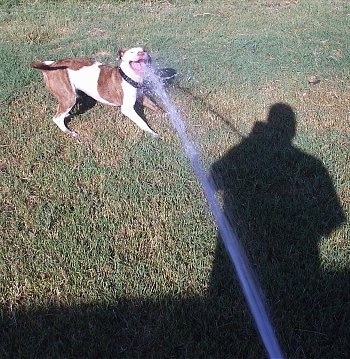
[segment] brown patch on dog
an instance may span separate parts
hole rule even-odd
[[[122,79],[117,67],[113,66],[105,65],[100,65],[99,67],[101,70],[98,80],[98,86],[97,84],[98,91],[101,97],[112,103],[116,105],[121,105],[123,100],[123,93],[122,89],[120,85],[122,81]],[[108,86],[105,85],[108,84]]]
[[[64,66],[69,67],[69,69],[76,71],[84,67],[93,65],[95,62],[95,60],[91,59],[82,58],[79,58],[75,59],[65,59],[56,61],[51,65],[61,67],[59,66]]]
[[[57,99],[59,103],[57,109],[55,116],[58,116],[66,111],[70,107],[74,106],[76,99],[76,95],[72,88],[70,83],[67,69],[62,70],[54,71],[43,71],[44,78],[45,84],[50,93]]]

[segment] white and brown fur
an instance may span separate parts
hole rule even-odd
[[[113,106],[121,106],[121,112],[130,119],[143,130],[155,137],[158,136],[146,123],[135,110],[136,101],[157,112],[161,112],[161,109],[149,98],[143,94],[141,89],[135,87],[124,79],[121,75],[117,66],[106,65],[91,59],[81,58],[71,58],[54,61],[34,61],[31,66],[42,71],[43,73],[46,86],[50,92],[58,100],[58,105],[56,113],[53,120],[60,129],[72,136],[77,136],[77,133],[68,129],[65,124],[65,120],[73,106],[75,105],[77,97],[76,91],[79,90],[101,103]],[[150,61],[150,56],[141,46],[127,50],[120,50],[117,57],[121,59],[120,68],[129,78],[139,84],[141,84],[143,80],[145,69]]]

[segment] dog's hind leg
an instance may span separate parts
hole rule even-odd
[[[75,105],[77,96],[75,90],[70,82],[69,77],[67,71],[58,70],[50,72],[45,71],[44,74],[46,85],[49,90],[52,94],[58,101],[58,105],[56,113],[53,118],[53,122],[64,132],[74,137],[78,135],[77,133],[68,129],[65,124],[65,120],[73,106]]]
[[[73,137],[75,137],[79,135],[75,132],[68,129],[65,124],[65,120],[69,114],[70,111],[74,105],[76,101],[76,97],[74,96],[69,103],[59,103],[55,116],[53,118],[53,122],[64,132],[68,134]]]

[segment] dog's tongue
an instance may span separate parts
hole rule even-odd
[[[142,60],[138,60],[140,61],[132,61],[131,64],[132,69],[136,72],[138,72],[142,71],[145,65],[144,61]]]

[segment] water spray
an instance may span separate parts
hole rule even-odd
[[[284,357],[280,347],[266,307],[260,287],[257,282],[253,271],[241,245],[238,237],[221,208],[215,196],[215,186],[212,180],[207,176],[205,171],[201,164],[198,153],[193,143],[187,135],[184,122],[175,105],[173,105],[168,96],[163,82],[159,77],[159,71],[151,69],[148,80],[151,83],[152,89],[162,102],[167,112],[169,117],[181,140],[183,147],[195,174],[201,183],[203,191],[210,209],[216,222],[221,237],[225,247],[236,273],[248,306],[250,310],[263,343],[270,359],[283,359]]]

